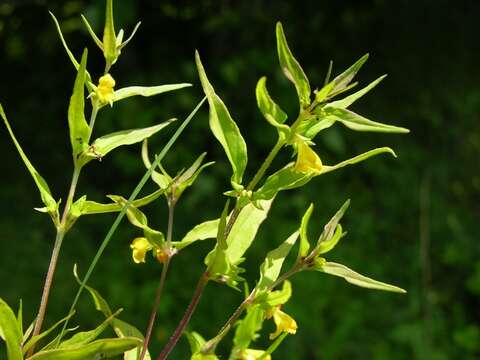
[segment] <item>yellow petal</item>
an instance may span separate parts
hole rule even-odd
[[[306,173],[314,172],[316,173],[320,173],[322,169],[322,163],[320,158],[309,146],[305,141],[301,140],[297,142],[297,152],[298,150],[297,159],[295,165],[295,170],[299,172]]]
[[[240,358],[238,359],[245,360],[255,360],[261,357],[265,352],[264,350],[250,349],[244,349],[240,354]],[[268,355],[262,359],[266,360],[271,360],[271,356],[269,355]]]
[[[145,261],[146,252],[147,252],[153,248],[146,238],[142,237],[139,237],[134,239],[130,246],[132,250],[132,257],[135,263],[144,263]]]
[[[159,249],[156,249],[155,254],[156,257],[159,262],[163,264],[166,262],[169,257],[167,253],[163,250]]]
[[[100,102],[105,103],[110,103],[110,105],[113,101],[114,92],[114,88],[116,83],[112,76],[111,75],[107,73],[99,79],[99,83],[96,92],[96,94]]]
[[[275,332],[270,334],[270,339],[274,339],[283,332],[289,333],[291,334],[295,334],[297,330],[297,324],[295,320],[287,314],[283,312],[277,307],[273,311],[273,319],[277,328]]]

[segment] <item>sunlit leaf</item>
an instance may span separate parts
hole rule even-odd
[[[54,217],[58,217],[58,207],[57,203],[52,196],[49,187],[44,179],[37,171],[31,163],[22,149],[13,132],[5,114],[2,106],[0,103],[0,115],[3,120],[11,138],[15,146],[27,169],[31,175],[40,193],[41,198],[46,207],[48,212]]]
[[[97,36],[93,30],[91,26],[86,18],[83,14],[81,14],[81,18],[84,24],[95,43],[103,52],[103,44],[102,42]]]
[[[197,241],[202,240],[213,238],[216,238],[218,230],[219,223],[219,219],[213,220],[204,222],[196,226],[185,235],[180,241],[176,242],[172,242],[172,244],[178,251]]]
[[[318,270],[325,273],[336,276],[342,277],[348,282],[355,285],[366,288],[388,291],[402,293],[407,293],[404,289],[391,285],[369,278],[358,273],[341,264],[336,263],[332,262],[327,262],[318,269]]]
[[[288,46],[282,25],[279,21],[276,26],[277,49],[280,65],[286,77],[295,85],[299,99],[301,108],[305,108],[309,106],[311,101],[310,100],[311,91],[308,79],[298,61],[294,57]]]
[[[120,355],[136,347],[141,345],[141,340],[134,338],[126,338],[105,339],[97,340],[88,344],[66,349],[57,349],[38,352],[28,359],[30,360],[88,360],[109,358]]]
[[[247,148],[244,140],[237,125],[233,120],[226,106],[214,90],[208,79],[198,53],[196,51],[196,63],[203,89],[207,97],[209,103],[210,115],[209,121],[210,127],[214,135],[221,144],[224,149],[233,169],[232,181],[236,184],[241,184],[243,175],[247,164]]]
[[[357,73],[363,65],[367,60],[370,54],[365,54],[351,66],[346,70],[342,73],[333,79],[332,82],[334,86],[330,93],[335,93],[342,90],[349,85]]]
[[[324,227],[324,229],[318,240],[316,247],[317,255],[320,248],[324,253],[332,249],[338,241],[339,239],[335,240],[331,240],[335,238],[334,236],[340,221],[342,219],[350,204],[350,200],[348,199],[334,215]],[[340,237],[342,233],[340,226]]]
[[[299,232],[297,230],[285,240],[280,246],[273,250],[268,253],[265,259],[260,268],[260,278],[256,288],[258,292],[266,291],[277,279],[280,273],[283,264],[285,259],[288,255],[296,242],[299,236]]]
[[[365,160],[373,156],[383,153],[390,153],[392,156],[397,157],[395,153],[391,148],[387,147],[383,147],[381,148],[377,148],[364,153],[347,160],[341,162],[333,166],[323,165],[321,174],[327,173],[341,168],[346,166],[355,164]]]
[[[117,48],[116,35],[114,26],[113,7],[112,0],[106,0],[106,7],[105,24],[103,36],[103,47],[104,55],[106,59],[107,63],[107,69],[113,64],[115,63],[118,57]]]
[[[342,123],[347,127],[353,130],[358,131],[376,132],[399,133],[408,133],[409,130],[405,128],[385,124],[373,121],[366,118],[347,109],[338,108],[328,105],[324,107],[325,114],[333,117],[338,121]]]
[[[371,90],[381,82],[386,76],[387,75],[383,75],[365,87],[351,95],[344,98],[340,100],[334,101],[329,103],[329,106],[339,108],[347,108],[352,104]]]
[[[88,52],[86,48],[83,53],[81,63],[76,77],[72,97],[71,95],[68,111],[68,121],[70,133],[70,140],[72,147],[74,160],[77,161],[79,155],[87,149],[91,131],[87,122],[86,121],[84,112],[85,110],[85,102],[84,87],[86,79],[86,65]]]
[[[266,86],[266,77],[262,77],[257,83],[256,92],[257,105],[265,118],[270,124],[276,128],[279,134],[285,138],[289,135],[290,129],[288,126],[283,124],[287,118],[287,114],[273,101],[268,92]]]
[[[245,317],[241,320],[236,323],[236,328],[234,338],[233,340],[234,346],[233,352],[237,352],[244,349],[248,348],[251,342],[256,340],[260,337],[258,333],[262,328],[263,321],[265,320],[265,311],[258,305],[254,305],[247,308],[247,313]]]
[[[14,313],[10,307],[0,298],[0,337],[6,344],[7,352],[7,356],[8,360],[23,360],[22,350],[21,352],[22,335],[19,330],[18,323]]]
[[[313,211],[314,207],[313,203],[312,203],[307,210],[303,216],[301,221],[300,230],[300,240],[299,249],[297,257],[297,259],[300,259],[306,256],[307,256],[308,252],[310,248],[310,244],[308,238],[308,225],[311,215]]]
[[[192,86],[191,84],[187,83],[182,83],[180,84],[171,84],[156,86],[147,87],[145,86],[133,86],[119,89],[114,92],[113,103],[130,97],[137,96],[149,97],[154,96],[159,94],[176,90]]]

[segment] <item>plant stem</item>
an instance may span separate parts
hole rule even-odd
[[[198,304],[202,294],[205,286],[209,280],[209,275],[206,271],[201,277],[197,284],[194,294],[191,300],[183,317],[177,327],[175,331],[164,348],[160,354],[157,358],[157,360],[165,360],[168,356],[175,346],[186,327],[190,320]]]
[[[36,336],[40,334],[45,316],[47,305],[52,284],[57,264],[60,251],[66,232],[65,226],[67,221],[69,209],[70,209],[78,182],[81,169],[76,166],[73,172],[72,179],[60,225],[57,228],[57,233],[46,276],[39,308],[32,337]],[[34,353],[35,345],[33,345],[29,350],[27,355],[30,356]]]
[[[161,274],[160,281],[157,288],[155,298],[146,332],[142,350],[139,360],[143,360],[147,351],[148,347],[151,337],[159,305],[169,267],[171,257],[170,253],[169,253],[165,263],[164,263]],[[172,238],[175,202],[169,202],[169,210],[168,223],[166,245],[169,252],[170,246]]]
[[[247,191],[252,191],[264,175],[266,171],[270,166],[273,160],[284,145],[285,143],[283,140],[279,139],[265,160],[247,187]]]

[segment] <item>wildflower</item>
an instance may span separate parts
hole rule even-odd
[[[116,83],[114,79],[111,75],[107,73],[100,78],[98,86],[95,93],[99,101],[103,104],[109,104],[113,106],[114,91],[114,87]]]
[[[148,240],[144,237],[139,237],[134,239],[130,246],[132,250],[132,257],[135,263],[144,263],[146,254],[148,251],[152,250],[152,246]]]
[[[320,158],[310,147],[304,140],[299,140],[296,142],[297,146],[297,159],[295,165],[295,170],[299,172],[305,173],[309,173],[313,172],[316,173],[320,173],[322,169],[322,162]]]
[[[295,334],[297,329],[297,323],[292,317],[280,310],[280,306],[270,309],[267,314],[267,318],[271,318],[272,316],[276,326],[276,331],[270,334],[270,339],[274,339],[278,336],[283,332],[289,333],[291,334]]]
[[[169,257],[169,255],[165,251],[160,249],[156,249],[155,254],[156,257],[159,262],[163,264],[166,262]]]

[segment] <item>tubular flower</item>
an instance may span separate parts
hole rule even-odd
[[[113,105],[114,91],[114,87],[116,83],[114,79],[111,75],[107,73],[101,77],[95,93],[101,103],[105,104],[109,103],[112,107]]]
[[[245,360],[255,360],[261,357],[265,352],[266,351],[254,349],[244,349],[240,354],[240,358],[238,359]],[[263,358],[265,360],[271,360],[271,356],[269,355],[268,355]]]
[[[297,157],[295,165],[295,170],[302,173],[309,173],[313,172],[316,173],[320,173],[322,169],[322,162],[320,158],[310,147],[304,140],[297,140]]]
[[[267,314],[267,318],[271,318],[272,316],[276,326],[276,331],[270,334],[270,339],[274,339],[278,336],[283,332],[289,333],[291,334],[295,334],[297,330],[297,323],[292,317],[280,310],[279,306],[271,309]]]
[[[130,246],[132,250],[132,257],[135,263],[144,263],[146,254],[148,251],[152,250],[152,246],[148,240],[144,237],[139,237],[134,239]]]

